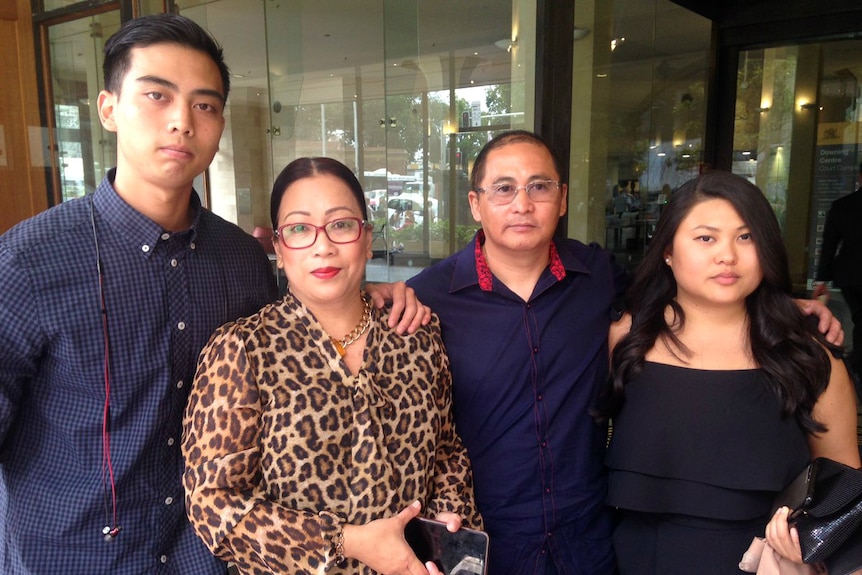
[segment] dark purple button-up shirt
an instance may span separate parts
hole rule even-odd
[[[441,319],[444,341],[451,361],[456,424],[472,460],[477,502],[491,538],[490,573],[520,575],[535,573],[599,574],[612,572],[611,521],[603,502],[607,488],[603,463],[608,428],[595,424],[588,411],[608,374],[607,336],[614,305],[624,290],[623,272],[603,248],[562,239],[551,246],[551,261],[526,302],[491,275],[475,243],[484,241],[481,230],[468,247],[407,281]]]

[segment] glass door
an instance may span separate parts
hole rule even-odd
[[[522,31],[517,26],[525,14],[535,17],[535,2],[498,3],[490,7],[453,0],[430,2],[394,0],[359,0],[348,3],[332,0],[310,3],[265,3],[269,81],[272,173],[277,173],[293,158],[310,155],[329,155],[353,168],[364,188],[371,218],[375,223],[374,255],[367,272],[369,281],[405,280],[426,265],[464,246],[476,230],[467,206],[468,172],[477,151],[496,131],[516,127],[533,128],[525,94],[533,94],[534,26]]]
[[[102,128],[99,120],[96,96],[103,87],[102,68],[104,43],[120,26],[120,14],[117,9],[100,13],[91,13],[77,19],[43,24],[42,31],[47,47],[46,59],[49,73],[49,81],[46,87],[47,100],[51,103],[48,109],[49,127],[52,139],[54,189],[57,190],[55,200],[64,201],[94,191],[108,169],[114,165],[116,156],[116,141],[114,136]]]
[[[809,287],[818,263],[826,214],[833,200],[854,190],[859,165],[862,160],[862,87],[859,80],[862,68],[862,40],[816,42],[740,51],[734,133],[733,171],[750,179],[766,194],[780,222],[788,249],[795,283]]]
[[[796,291],[811,290],[815,272],[820,262],[824,225],[833,200],[855,191],[862,150],[862,40],[833,40],[742,51],[739,60],[735,117],[733,171],[749,178],[766,194],[781,224]],[[839,289],[830,289],[829,306],[849,334],[853,325],[851,313]],[[845,351],[852,351],[852,341],[845,341]]]

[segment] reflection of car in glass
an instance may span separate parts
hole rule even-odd
[[[402,194],[399,196],[389,198],[387,204],[387,215],[388,221],[392,229],[398,229],[411,225],[421,225],[424,221],[424,202],[422,197],[411,194]],[[438,206],[436,198],[429,198],[429,217],[432,222],[437,220]]]
[[[387,203],[388,211],[388,222],[392,229],[399,229],[413,225],[421,225],[424,220],[424,216],[421,203],[411,199],[400,197],[395,198],[390,198]]]
[[[423,197],[423,184],[419,181],[412,182],[405,182],[403,188],[402,194],[407,195],[414,195],[419,197]],[[436,197],[435,188],[435,184],[429,181],[428,186],[428,195],[432,197]]]
[[[387,191],[386,189],[371,189],[373,190],[366,191],[365,194],[368,205],[372,210],[376,211],[380,206],[381,202],[383,202],[386,195]]]
[[[393,196],[401,194],[404,190],[404,186],[409,182],[413,182],[414,177],[400,174],[394,174],[381,168],[373,171],[365,171],[362,180],[363,188],[369,190],[386,189],[389,195]]]

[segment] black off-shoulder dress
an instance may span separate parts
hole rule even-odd
[[[626,384],[626,402],[614,422],[614,431],[606,460],[610,473],[608,504],[619,510],[619,522],[614,535],[614,546],[621,575],[685,574],[714,575],[739,574],[738,563],[754,536],[763,536],[774,498],[811,460],[806,437],[795,418],[782,416],[778,397],[769,387],[763,370],[700,370],[647,362],[639,376]]]

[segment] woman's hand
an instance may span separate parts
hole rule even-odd
[[[462,527],[462,517],[456,513],[445,511],[437,514],[434,518],[436,520],[445,523],[449,532],[456,532]]]
[[[427,325],[432,317],[430,308],[422,304],[417,298],[413,289],[409,287],[403,282],[396,283],[368,284],[364,288],[370,296],[373,304],[379,309],[384,307],[386,301],[392,301],[392,308],[387,322],[390,327],[395,327],[397,333],[402,334],[406,332],[413,333],[422,325]]]
[[[404,535],[405,527],[410,520],[418,515],[421,509],[420,501],[416,501],[393,517],[375,520],[363,525],[345,525],[343,529],[344,541],[344,553],[346,557],[354,558],[383,575],[441,575],[433,564],[425,565],[418,559],[406,541]]]
[[[766,537],[767,541],[772,548],[781,555],[790,560],[796,563],[803,563],[802,559],[801,548],[797,529],[789,524],[788,517],[790,512],[789,508],[785,506],[778,509],[766,527]]]

